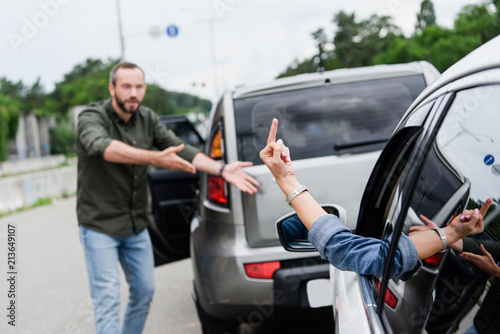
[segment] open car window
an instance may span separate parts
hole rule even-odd
[[[401,231],[406,234],[412,224],[423,224],[418,217],[422,214],[433,220],[439,226],[445,226],[466,208],[480,207],[488,198],[493,198],[494,202],[485,219],[488,224],[488,229],[494,232],[500,230],[499,219],[494,207],[500,199],[500,132],[498,126],[500,119],[498,108],[500,101],[500,85],[485,86],[460,91],[451,97],[442,113],[442,119],[428,121],[441,123],[437,131],[421,134],[429,139],[418,147],[407,165],[403,167],[390,196],[385,203],[387,218],[385,238],[393,231]],[[415,326],[411,330],[420,331],[425,323],[428,333],[446,332],[446,328],[455,327],[473,306],[481,294],[486,277],[474,270],[455,253],[448,252],[430,261],[423,261],[423,270],[416,274],[421,296],[413,299]],[[407,291],[414,282],[401,283],[400,281],[384,278],[381,284],[382,288],[389,287],[388,291]],[[397,316],[389,322],[402,321]],[[390,320],[391,312],[384,312]]]
[[[421,214],[434,219],[438,225],[445,226],[455,213],[460,213],[463,209],[480,207],[490,197],[497,203],[500,198],[500,149],[498,145],[500,141],[500,132],[497,127],[500,122],[500,114],[497,107],[500,102],[500,86],[495,85],[486,87],[470,89],[458,92],[455,97],[430,149],[427,153],[412,199],[411,208],[417,215]],[[442,212],[446,208],[449,212]]]
[[[422,159],[423,163],[420,168],[415,188],[411,192],[410,211],[405,214],[408,221],[414,221],[420,214],[437,219],[436,223],[441,226],[445,226],[449,222],[453,215],[468,207],[479,207],[490,197],[497,203],[500,198],[500,150],[498,146],[500,139],[500,132],[497,128],[500,123],[500,113],[496,110],[500,100],[500,95],[492,92],[500,92],[500,86],[492,86],[488,88],[474,88],[458,92],[452,102],[439,130]],[[391,200],[386,204],[393,207],[393,218],[399,214]],[[477,90],[486,90],[489,94]]]

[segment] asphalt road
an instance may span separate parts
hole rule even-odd
[[[49,206],[40,207],[0,218],[0,333],[33,334],[94,334],[92,308],[85,267],[83,250],[79,240],[75,209],[75,197],[58,201]],[[156,291],[144,332],[146,334],[180,333],[185,334],[202,334],[192,297],[192,282],[193,276],[190,259],[155,268]],[[315,327],[309,321],[302,325],[292,324],[286,329],[282,325],[262,331],[257,328],[246,331],[240,327],[241,333],[333,333],[332,324],[315,322]],[[122,274],[122,315],[128,296],[127,285]],[[460,328],[459,334],[470,325],[476,310],[473,310]],[[8,263],[9,252],[8,247],[15,247],[15,262]],[[14,243],[8,243],[9,233],[14,239]],[[8,264],[15,266],[9,269]],[[12,302],[14,306],[13,315],[12,310]]]
[[[78,230],[75,209],[75,197],[58,201],[52,205],[33,209],[0,218],[0,333],[45,334],[94,334],[92,308],[85,266],[83,250],[78,237]],[[201,330],[192,298],[192,271],[190,259],[155,268],[156,292],[144,332],[148,334],[167,333],[200,334]],[[122,274],[122,314],[128,297],[127,285]],[[8,246],[15,248],[15,264],[9,261]],[[8,244],[9,225],[15,226],[10,231],[15,243]],[[10,269],[7,264],[15,266]]]

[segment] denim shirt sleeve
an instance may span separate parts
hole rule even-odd
[[[379,278],[383,276],[383,271],[390,245],[390,239],[386,241],[374,238],[365,237],[353,234],[336,216],[329,214],[321,217],[314,222],[309,232],[309,240],[318,250],[322,258],[327,259],[332,265],[341,270],[348,270],[356,272],[363,275],[373,275]],[[418,261],[418,253],[412,241],[406,235],[401,235],[390,276],[391,277],[401,276],[415,267]]]

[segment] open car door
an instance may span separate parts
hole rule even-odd
[[[155,266],[183,259],[189,257],[190,223],[198,208],[197,197],[200,177],[198,173],[194,174],[180,171],[169,171],[160,169],[148,171],[148,181],[150,190],[151,214],[149,231],[153,245],[155,260]],[[198,132],[185,116],[176,116],[161,116],[160,119],[163,124],[185,142],[200,149],[203,149],[204,141]]]
[[[482,160],[493,150],[498,138],[498,131],[484,128],[481,119],[492,119],[495,112],[496,96],[481,100],[480,112],[463,113],[465,102],[478,92],[473,88],[444,96],[418,109],[406,120],[406,124],[418,125],[421,120],[426,120],[424,126],[406,126],[395,133],[385,149],[370,179],[362,204],[356,232],[362,235],[385,239],[392,237],[382,279],[360,276],[364,295],[370,297],[369,305],[374,305],[382,332],[421,332],[425,329],[427,333],[454,333],[460,325],[464,328],[470,327],[471,317],[464,321],[466,314],[475,315],[474,308],[484,290],[485,283],[489,276],[475,269],[451,249],[420,261],[420,266],[400,279],[388,277],[397,248],[400,233],[408,234],[410,226],[423,223],[419,217],[421,213],[442,228],[466,208],[478,208],[489,198],[498,199],[500,177]],[[485,219],[497,221],[493,206]],[[476,237],[483,239],[496,239],[492,234],[484,233]],[[468,125],[467,130],[457,131],[464,124]]]

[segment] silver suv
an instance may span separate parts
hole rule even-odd
[[[302,319],[309,317],[331,317],[331,310],[327,304],[311,299],[329,277],[329,265],[319,258],[317,253],[289,253],[281,247],[276,234],[274,223],[278,217],[291,212],[271,174],[259,158],[259,151],[265,146],[272,118],[278,118],[280,122],[278,134],[291,149],[296,174],[320,202],[339,204],[348,211],[347,226],[354,228],[358,214],[358,206],[371,171],[380,153],[405,111],[424,88],[438,77],[438,71],[426,61],[406,64],[382,65],[309,74],[276,80],[271,83],[225,92],[211,112],[204,152],[213,158],[224,162],[251,161],[255,164],[245,170],[261,183],[257,195],[244,194],[218,177],[165,171],[152,172],[149,176],[154,218],[150,228],[158,264],[191,256],[193,265],[195,301],[204,333],[235,333],[240,322],[255,327],[287,318],[288,323],[294,312],[299,311]]]

